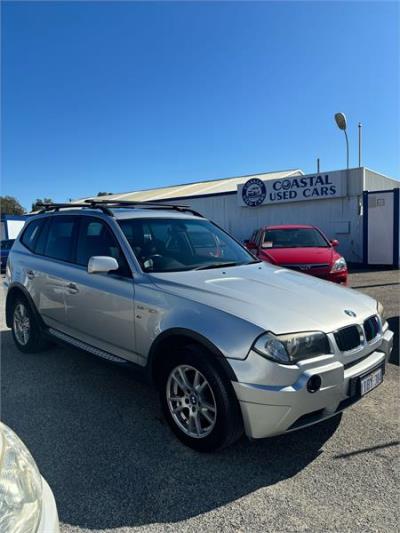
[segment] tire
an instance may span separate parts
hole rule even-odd
[[[18,349],[24,353],[34,353],[45,349],[48,344],[42,333],[29,303],[23,296],[17,296],[12,305],[12,333],[14,341]]]
[[[186,445],[200,452],[211,452],[228,446],[240,438],[243,431],[243,423],[239,404],[231,384],[219,367],[218,363],[207,350],[197,345],[187,345],[177,349],[173,358],[164,366],[160,380],[160,397],[163,413],[170,427],[177,437]]]

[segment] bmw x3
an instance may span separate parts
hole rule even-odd
[[[393,343],[393,334],[389,329],[380,303],[366,295],[304,274],[260,261],[225,231],[185,206],[154,204],[128,204],[113,202],[89,202],[77,204],[49,204],[29,220],[10,251],[6,271],[6,319],[17,347],[23,352],[36,352],[55,339],[117,363],[140,366],[158,390],[164,415],[175,435],[187,445],[199,451],[212,451],[233,443],[244,432],[252,439],[269,437],[309,426],[334,416],[353,404],[382,382]]]

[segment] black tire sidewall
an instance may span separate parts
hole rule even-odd
[[[163,412],[168,423],[175,435],[186,445],[198,451],[205,452],[212,452],[230,444],[234,440],[233,435],[240,432],[234,431],[238,424],[242,425],[242,420],[239,405],[231,383],[220,369],[218,364],[213,358],[214,356],[200,346],[194,345],[189,345],[178,349],[173,358],[165,367],[160,382],[160,399]],[[196,439],[187,435],[181,430],[172,417],[167,402],[166,385],[171,371],[180,364],[188,364],[201,372],[207,380],[213,392],[217,409],[217,420],[214,428],[208,436]]]

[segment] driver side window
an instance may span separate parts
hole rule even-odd
[[[119,265],[119,269],[111,273],[127,277],[131,277],[130,270],[122,251],[115,237],[110,229],[104,222],[99,219],[88,217],[82,217],[80,227],[76,253],[76,263],[86,267],[91,256],[105,256],[114,257],[117,261]]]

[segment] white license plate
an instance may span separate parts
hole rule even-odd
[[[383,379],[383,373],[382,368],[378,368],[366,376],[361,378],[360,384],[361,382],[361,396],[362,396],[369,392],[376,387],[382,383]]]

